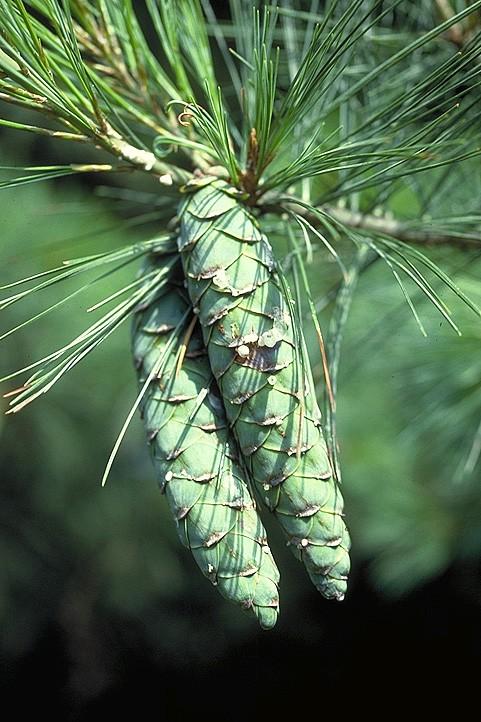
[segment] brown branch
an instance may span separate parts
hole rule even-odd
[[[461,23],[453,24],[447,33],[447,37],[455,44],[458,46],[462,46],[464,38],[463,37],[463,29]],[[450,20],[455,14],[449,0],[435,0],[437,6],[440,14],[444,22],[445,21]]]

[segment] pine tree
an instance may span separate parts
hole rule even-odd
[[[1,125],[63,141],[66,158],[85,151],[85,161],[25,168],[1,187],[11,187],[81,173],[108,175],[122,187],[136,170],[150,180],[150,194],[129,190],[129,197],[155,206],[159,233],[129,247],[74,260],[4,287],[3,308],[58,282],[92,272],[98,275],[4,335],[20,330],[126,265],[144,257],[141,274],[96,305],[111,308],[65,346],[5,377],[4,381],[35,371],[12,395],[10,413],[16,412],[44,393],[130,317],[134,317],[134,358],[139,371],[140,391],[115,444],[104,475],[104,482],[135,410],[142,409],[162,489],[166,492],[184,544],[223,594],[255,612],[264,627],[275,624],[278,576],[255,507],[255,497],[273,512],[317,588],[328,598],[344,597],[348,570],[349,535],[344,524],[335,418],[337,382],[342,336],[359,276],[380,258],[394,276],[421,331],[425,330],[410,288],[415,287],[457,332],[458,327],[438,289],[440,283],[480,316],[477,306],[420,246],[477,246],[481,240],[479,214],[463,207],[452,217],[425,216],[426,201],[408,218],[397,210],[403,193],[435,198],[480,151],[479,93],[481,36],[479,29],[480,1],[458,4],[371,0],[280,3],[278,8],[231,0],[229,21],[219,21],[208,0],[163,0],[95,2],[90,0],[0,0],[0,97],[4,110]],[[322,416],[318,408],[312,363],[316,363],[314,337],[322,376]],[[316,311],[327,303],[332,304],[331,321],[325,341]],[[189,454],[197,443],[210,450],[203,460]],[[182,259],[185,289],[179,287],[179,254]]]

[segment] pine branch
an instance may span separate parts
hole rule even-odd
[[[460,21],[459,23],[453,25],[447,32],[447,36],[453,43],[461,48],[465,41],[465,29]],[[444,21],[449,20],[455,15],[455,11],[453,9],[449,0],[435,0],[438,9],[441,16]]]
[[[351,228],[369,231],[379,235],[387,235],[409,244],[429,246],[440,246],[451,245],[458,248],[466,249],[476,247],[481,247],[481,231],[463,232],[448,231],[438,227],[429,228],[429,221],[426,221],[426,226],[416,227],[410,222],[404,222],[384,215],[378,216],[357,212],[344,208],[326,205],[318,208],[325,214],[331,217],[340,223]],[[284,211],[294,210],[296,214],[306,219],[315,227],[319,225],[319,217],[302,206],[298,205],[294,198],[284,198],[279,205],[266,204],[260,207],[263,213],[278,213]],[[477,220],[481,223],[481,219]]]
[[[34,0],[26,5],[20,0],[0,0],[0,100],[37,112],[49,119],[45,126],[17,123],[1,118],[1,123],[17,129],[74,140],[86,141],[141,170],[154,174],[162,185],[184,184],[192,175],[181,167],[166,162],[150,150],[154,140],[152,133],[167,137],[171,146],[176,145],[177,122],[175,118],[160,111],[154,90],[146,86],[147,64],[150,71],[151,86],[160,88],[168,97],[177,92],[154,61],[138,25],[130,2],[125,7],[116,2],[107,8],[102,2],[100,10],[86,0],[60,5],[53,0],[43,3]],[[49,127],[51,121],[64,127],[65,134]],[[147,128],[151,138],[145,138],[142,128]],[[182,137],[178,145],[182,148]]]
[[[129,162],[140,170],[146,171],[157,175],[160,183],[167,186],[173,185],[174,182],[178,184],[184,183],[191,177],[190,173],[172,165],[167,165],[161,161],[151,152],[136,147],[127,142],[119,133],[110,128],[106,132],[100,136],[99,141],[104,148],[118,157]]]
[[[443,232],[438,228],[414,228],[408,223],[384,216],[378,216],[360,213],[337,207],[328,206],[324,208],[325,212],[332,216],[341,222],[352,227],[384,235],[388,235],[407,243],[430,246],[451,245],[462,248],[481,247],[481,232],[469,234]]]

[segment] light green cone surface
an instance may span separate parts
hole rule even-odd
[[[166,495],[182,543],[191,550],[202,572],[225,597],[247,610],[253,611],[263,628],[272,628],[276,623],[279,605],[278,590],[279,574],[266,541],[266,535],[229,438],[224,408],[211,370],[198,324],[191,337],[183,363],[179,369],[178,356],[183,339],[192,317],[191,304],[182,285],[180,263],[172,283],[158,295],[151,297],[136,314],[133,329],[133,354],[141,387],[157,365],[163,352],[171,346],[171,351],[165,363],[149,384],[142,403],[142,413],[161,489]],[[151,256],[145,269],[146,274],[157,261]],[[173,333],[179,324],[183,327],[178,339]]]
[[[268,240],[261,232],[255,218],[241,202],[237,191],[221,180],[215,180],[187,195],[180,211],[181,222],[179,244],[191,299],[200,319],[212,369],[222,394],[227,416],[251,475],[265,503],[278,519],[296,556],[303,561],[314,584],[326,598],[344,598],[349,570],[349,536],[342,516],[343,500],[332,473],[320,424],[320,413],[313,393],[310,370],[303,370],[299,342],[302,329],[295,330],[287,298],[275,269],[275,263]]]

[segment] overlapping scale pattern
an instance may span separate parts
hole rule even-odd
[[[222,180],[214,179],[199,188],[191,188],[180,210],[180,231],[178,243],[191,300],[200,320],[212,370],[219,386],[228,418],[247,466],[263,500],[279,521],[296,556],[303,561],[312,580],[320,592],[328,598],[342,599],[345,593],[349,566],[349,537],[343,518],[343,500],[332,473],[320,423],[320,414],[313,390],[311,371],[305,367],[301,351],[302,329],[296,328],[291,306],[278,274],[270,245],[253,215],[242,202],[238,191]]]
[[[279,574],[267,543],[266,535],[237,457],[237,451],[228,429],[223,404],[211,370],[198,323],[189,339],[184,359],[182,341],[193,317],[191,304],[182,283],[182,271],[179,263],[171,283],[137,310],[133,328],[133,354],[141,387],[152,376],[142,402],[142,414],[161,489],[166,496],[182,542],[192,553],[202,572],[226,598],[255,614],[263,628],[271,628],[276,622],[279,607],[278,588]],[[161,261],[151,256],[144,270],[145,274]]]

